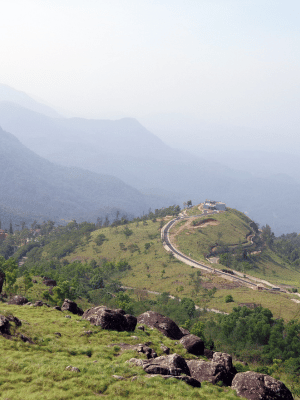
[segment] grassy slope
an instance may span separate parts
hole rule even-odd
[[[70,319],[65,318],[66,312],[60,312],[47,307],[13,306],[1,303],[0,308],[0,314],[12,314],[22,320],[22,326],[16,331],[32,338],[36,344],[23,343],[20,339],[7,340],[0,335],[1,360],[0,367],[0,399],[28,400],[59,399],[93,399],[102,396],[108,399],[118,399],[126,397],[134,399],[148,398],[169,399],[195,398],[205,400],[212,399],[236,399],[235,393],[230,389],[208,385],[204,385],[199,389],[195,389],[181,382],[156,378],[149,379],[141,368],[131,366],[125,362],[132,357],[138,357],[134,350],[122,352],[118,344],[123,343],[134,344],[152,341],[151,347],[161,356],[160,346],[162,342],[174,352],[186,357],[186,352],[181,345],[163,336],[158,331],[145,328],[145,332],[137,330],[133,333],[108,331],[92,326],[80,317],[72,315]],[[80,368],[80,372],[76,373],[64,370],[70,365]],[[125,379],[121,381],[116,379],[111,375],[122,375]],[[91,330],[92,334],[88,336],[83,332]],[[55,332],[59,332],[61,337],[56,336]]]
[[[147,221],[147,225],[132,223],[127,225],[134,233],[128,237],[123,233],[124,227],[113,228],[109,227],[93,232],[90,240],[66,258],[70,261],[77,259],[83,261],[92,259],[99,260],[105,258],[111,261],[117,261],[123,259],[128,260],[132,268],[122,280],[123,285],[131,287],[162,292],[166,291],[181,298],[186,296],[193,298],[197,305],[204,307],[215,307],[223,311],[230,312],[234,306],[241,302],[254,302],[271,309],[275,317],[281,316],[288,320],[296,316],[300,307],[289,299],[298,297],[286,294],[277,296],[270,293],[263,293],[240,287],[228,281],[210,274],[202,273],[202,288],[198,293],[194,293],[194,279],[192,275],[196,270],[175,259],[170,259],[169,254],[163,249],[160,237],[160,222]],[[273,260],[265,267],[265,275],[261,272],[261,277],[270,280],[274,279],[274,275],[267,272],[275,268]],[[234,213],[234,218],[236,222],[235,232],[246,234],[248,230],[243,221],[238,223],[238,219]],[[279,260],[276,271],[282,282],[287,280],[288,275],[285,269],[281,270]],[[104,234],[108,240],[104,242],[101,246],[97,246],[94,240],[100,233]],[[212,299],[206,295],[205,289],[210,289],[215,286],[218,290]],[[230,293],[234,296],[235,303],[224,303],[225,296]],[[137,244],[140,250],[132,253],[128,249],[129,244]],[[232,226],[232,221],[228,221],[225,213],[216,216],[222,218],[228,226]],[[226,232],[222,235],[223,240],[232,237],[226,227]],[[150,249],[146,251],[144,247],[145,243],[151,243]],[[221,225],[204,228],[202,230],[215,228],[220,229]],[[123,243],[127,250],[121,250],[119,244]],[[189,239],[194,235],[184,235]],[[196,258],[194,251],[192,249],[192,256]],[[238,233],[234,238],[234,243],[238,237]],[[294,279],[288,282],[295,284]],[[217,235],[213,233],[213,241]],[[44,254],[47,258],[46,248]]]
[[[206,261],[204,254],[208,253],[210,248],[216,243],[229,246],[240,241],[242,243],[246,241],[246,236],[249,232],[249,225],[247,221],[252,221],[242,213],[230,209],[224,213],[211,216],[219,222],[219,226],[193,227],[188,220],[185,224],[186,228],[182,229],[178,223],[171,232],[171,239],[182,252],[188,254],[190,253],[193,258],[200,261]],[[275,285],[279,284],[296,286],[300,287],[300,273],[293,268],[270,249],[265,248],[262,253],[256,256],[256,267],[249,271],[249,274],[261,279],[266,279]],[[201,217],[202,220],[208,217]],[[194,219],[199,220],[199,217]]]
[[[250,233],[250,229],[246,219],[247,217],[243,220],[240,215],[233,211],[228,211],[223,213],[217,214],[210,216],[197,217],[187,220],[181,224],[175,225],[171,232],[171,240],[183,253],[188,254],[190,253],[193,258],[197,260],[206,261],[204,254],[209,253],[211,249],[216,243],[229,246],[246,241],[246,235]],[[208,218],[211,218],[217,221],[218,225],[209,225],[204,227],[200,226],[193,226],[191,221],[199,222]],[[181,233],[177,234],[178,230]]]

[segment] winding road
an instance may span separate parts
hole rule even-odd
[[[163,243],[164,248],[168,251],[172,253],[176,258],[188,265],[192,266],[196,268],[202,269],[208,272],[220,275],[226,279],[233,281],[236,281],[244,285],[253,289],[257,289],[258,284],[249,281],[245,279],[239,277],[235,275],[228,274],[218,269],[213,268],[208,266],[189,257],[181,252],[170,242],[170,238],[169,233],[172,226],[181,220],[196,217],[194,216],[188,216],[180,216],[168,222],[161,230],[161,236]],[[210,215],[218,213],[214,211],[212,212],[205,212],[201,214],[197,215],[197,217]]]

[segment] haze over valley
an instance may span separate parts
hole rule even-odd
[[[91,218],[109,213],[111,219],[117,209],[132,216],[160,207],[192,200],[194,204],[209,198],[226,202],[228,206],[242,210],[261,225],[270,224],[276,234],[300,231],[298,220],[300,187],[299,162],[299,40],[297,13],[299,5],[292,0],[285,6],[267,1],[262,5],[257,1],[244,4],[231,0],[225,4],[189,1],[183,5],[181,1],[159,3],[130,1],[126,5],[118,0],[110,2],[91,2],[85,6],[81,1],[33,5],[32,0],[14,1],[3,9],[4,22],[0,28],[1,36],[10,38],[1,48],[5,57],[0,69],[0,127],[20,141],[17,154],[23,154],[24,172],[24,187],[28,184],[25,204],[20,192],[12,202],[7,193],[12,193],[17,180],[4,178],[6,195],[2,194],[1,207],[8,214],[4,221],[9,221],[15,212],[19,217],[33,215],[57,220]],[[50,162],[46,181],[56,186],[60,180],[49,174],[51,169],[59,171],[53,165],[75,169],[81,177],[90,171],[89,179],[105,179],[114,184],[114,199],[106,197],[101,186],[97,194],[83,186],[70,191],[62,188],[74,184],[60,182],[62,191],[68,194],[69,208],[66,216],[67,206],[54,206],[54,197],[38,206],[35,191],[29,189],[35,181],[37,192],[47,190],[41,183],[38,172],[46,168],[24,170],[37,155],[39,162]],[[69,176],[68,172],[60,172],[61,178]],[[82,195],[85,200],[77,205]],[[20,161],[9,158],[13,164]]]

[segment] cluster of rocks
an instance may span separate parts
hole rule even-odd
[[[145,360],[133,358],[128,362],[141,367],[152,376],[158,375],[168,378],[183,379],[186,383],[196,387],[200,387],[202,382],[206,381],[216,385],[219,382],[236,390],[237,395],[244,397],[250,400],[293,400],[292,394],[283,383],[268,375],[250,371],[238,374],[232,363],[232,358],[228,353],[215,352],[204,348],[204,344],[201,338],[190,334],[188,330],[185,330],[178,327],[175,322],[168,318],[152,311],[141,314],[138,318],[138,323],[142,323],[152,328],[156,328],[167,337],[175,340],[179,340],[189,353],[196,355],[205,355],[211,361],[205,361],[200,359],[186,360],[177,354],[168,355]]]
[[[198,356],[206,356],[209,361],[201,359],[185,359],[177,354],[170,354],[170,349],[162,344],[161,349],[166,355],[158,357],[155,351],[148,346],[151,342],[134,346],[138,353],[146,355],[147,359],[132,358],[128,362],[136,366],[142,367],[149,376],[160,376],[166,379],[179,379],[194,387],[201,387],[201,383],[205,381],[214,384],[221,383],[236,390],[237,395],[252,400],[293,400],[291,393],[283,383],[267,375],[250,371],[238,374],[232,363],[232,357],[228,354],[205,349],[203,340],[184,329],[178,327],[176,323],[169,318],[152,311],[145,312],[137,318],[126,313],[121,309],[111,309],[104,306],[93,307],[84,312],[75,302],[65,298],[62,307],[57,309],[81,316],[95,326],[100,326],[105,329],[131,332],[135,330],[137,323],[142,324],[137,329],[144,330],[144,325],[157,329],[168,338],[179,341],[188,353]],[[0,315],[0,335],[10,336],[10,322],[14,322],[15,326],[20,326],[22,322],[15,317]],[[22,296],[14,296],[8,303],[20,305],[28,304],[28,300]],[[80,372],[76,367],[68,366],[65,370]],[[44,305],[44,302],[35,302],[36,306]],[[31,339],[24,337],[20,339],[26,341]],[[86,333],[91,334],[91,330]]]

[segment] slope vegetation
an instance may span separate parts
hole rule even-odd
[[[77,276],[72,262],[93,264],[100,274],[104,275],[103,263],[108,262],[118,263],[126,261],[131,267],[118,276],[119,282],[126,287],[137,289],[139,296],[142,290],[145,296],[149,291],[161,293],[168,292],[174,296],[192,298],[199,307],[217,308],[222,311],[229,312],[240,303],[255,303],[271,309],[275,317],[282,317],[287,320],[294,318],[298,311],[298,305],[290,299],[298,299],[297,295],[290,293],[281,293],[277,295],[267,291],[263,292],[255,291],[230,280],[195,269],[177,260],[163,248],[160,236],[160,227],[173,217],[165,218],[136,220],[126,225],[105,227],[95,230],[88,235],[83,232],[80,240],[75,243],[69,234],[62,235],[54,232],[50,240],[43,245],[22,254],[28,257],[24,266],[38,268],[44,264],[48,268],[40,272],[46,274],[57,271],[62,267],[68,272],[70,281]],[[279,277],[288,281],[287,269],[291,275],[289,282],[297,287],[300,282],[295,278],[299,275],[293,269],[281,266],[281,260],[267,248],[260,253],[252,256],[251,263],[247,260],[252,269],[246,272],[250,274],[255,270],[266,280],[274,279],[274,274],[268,273],[277,262],[277,273]],[[235,232],[231,243],[243,242],[250,227],[243,218],[239,218],[239,213],[232,211],[226,219],[224,214],[219,215],[219,225],[209,226],[201,229],[214,228],[220,229],[222,219]],[[225,303],[225,299],[227,295],[232,295],[234,302]],[[195,251],[187,249],[188,254]],[[218,268],[227,268],[218,264]],[[215,240],[214,232],[211,237]],[[226,236],[231,237],[229,231]],[[193,235],[184,235],[188,238]]]

